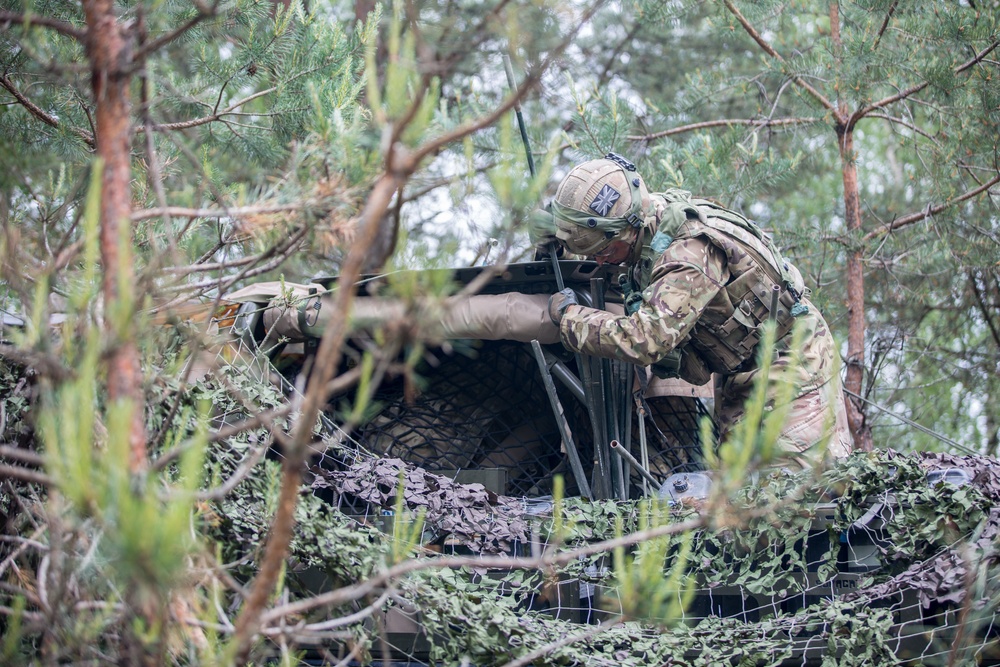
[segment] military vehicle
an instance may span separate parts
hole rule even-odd
[[[544,521],[552,514],[554,479],[565,479],[565,494],[594,538],[614,532],[607,524],[619,505],[633,512],[642,498],[657,498],[678,513],[697,512],[714,481],[703,464],[702,425],[713,413],[712,389],[653,377],[640,367],[567,353],[544,314],[545,299],[560,287],[552,262],[510,264],[437,321],[437,346],[428,348],[416,370],[419,379],[387,376],[376,391],[372,416],[341,439],[348,449],[318,456],[313,487],[339,509],[369,525],[391,531],[401,490],[392,491],[400,474],[406,477],[406,505],[428,511],[421,539],[428,552],[523,556],[541,553],[545,540]],[[715,530],[723,537],[705,538],[689,571],[697,591],[681,614],[680,631],[636,630],[624,649],[620,634],[607,641],[619,647],[598,661],[566,655],[536,664],[644,664],[635,647],[649,645],[647,657],[670,655],[673,664],[876,664],[889,659],[916,664],[955,664],[954,659],[997,660],[994,593],[965,581],[974,567],[960,567],[943,543],[963,537],[954,499],[969,494],[1000,501],[1000,482],[983,483],[992,461],[955,458],[908,459],[889,453],[841,465],[842,476],[811,481],[813,493],[750,525]],[[307,369],[329,317],[336,278],[321,278],[306,286],[252,286],[226,297],[239,305],[231,325],[234,337],[293,393],[301,370]],[[556,634],[589,627],[613,617],[617,602],[611,560],[597,557],[542,582],[514,605],[521,626],[540,618],[566,624]],[[454,647],[459,618],[444,622],[412,599],[397,601],[376,623],[391,649],[381,658],[403,664],[438,664]],[[403,305],[380,297],[383,279],[370,277],[361,282],[354,317],[356,335],[344,360],[344,370],[360,363],[374,327],[401,318]],[[584,304],[621,309],[616,269],[584,261],[561,261],[559,270]],[[940,505],[940,521],[956,525],[954,533],[904,548],[894,543],[896,530],[919,531],[910,515],[930,498]],[[777,470],[748,485],[758,493],[789,486],[794,475]],[[982,523],[972,542],[988,544],[998,525],[997,510],[980,507]],[[469,285],[489,269],[465,268],[452,272],[456,285]],[[337,396],[329,403],[328,427],[336,431]],[[302,570],[301,579],[322,587],[323,576]],[[996,561],[982,555],[983,571],[995,571]],[[490,588],[501,599],[515,588]],[[593,651],[600,638],[584,642]]]

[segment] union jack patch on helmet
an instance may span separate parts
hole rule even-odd
[[[619,192],[609,185],[605,184],[590,205],[590,209],[596,212],[599,216],[607,217],[613,206],[621,196]]]

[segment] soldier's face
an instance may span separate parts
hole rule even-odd
[[[631,244],[625,241],[619,240],[614,240],[606,247],[594,255],[594,259],[599,265],[608,264],[618,265],[625,261],[631,254]]]

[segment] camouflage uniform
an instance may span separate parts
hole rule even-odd
[[[624,316],[571,304],[560,321],[561,340],[569,349],[592,355],[613,358],[655,368],[674,350],[682,352],[674,373],[694,384],[703,385],[716,373],[716,409],[724,436],[741,417],[756,374],[755,349],[762,321],[773,318],[778,325],[777,357],[768,380],[771,407],[780,384],[793,382],[798,390],[778,444],[803,465],[826,435],[830,436],[826,453],[837,458],[850,454],[851,440],[834,360],[836,351],[828,326],[816,308],[804,297],[801,277],[795,268],[782,259],[770,241],[749,221],[706,200],[692,199],[688,192],[673,190],[649,195],[655,218],[645,225],[644,236],[656,232],[643,247],[640,259],[630,270],[631,287],[642,297],[635,300],[634,312]],[[789,348],[795,321],[805,330],[796,368],[788,365],[795,355]]]

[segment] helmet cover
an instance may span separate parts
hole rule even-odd
[[[641,178],[635,171],[634,165],[610,153],[607,158],[588,161],[573,168],[559,185],[552,207],[556,225],[556,237],[571,253],[588,256],[595,255],[625,233],[631,227],[639,227],[642,223],[642,209],[648,202],[648,194]]]

